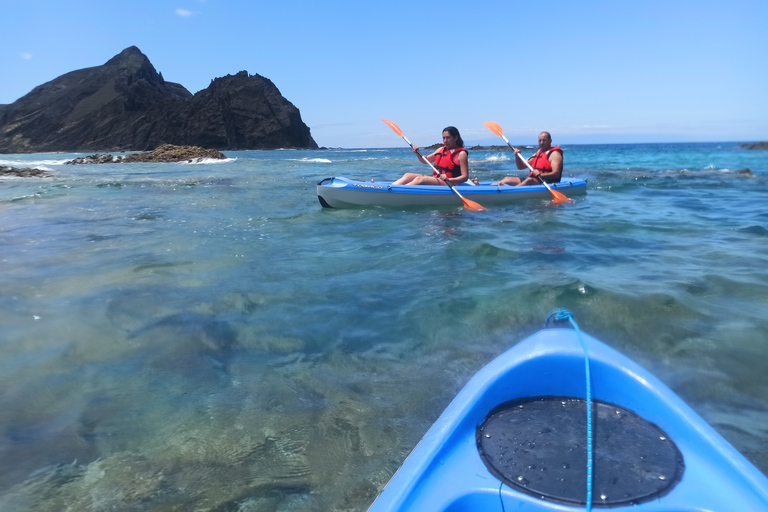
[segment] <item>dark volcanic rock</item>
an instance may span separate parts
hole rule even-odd
[[[208,159],[226,159],[226,156],[217,150],[213,149],[207,149],[196,146],[178,146],[166,144],[148,153],[132,154],[124,156],[121,161],[126,163],[135,162],[175,162]]]
[[[747,149],[754,150],[768,150],[768,142],[758,142],[754,143],[746,144],[741,144],[740,146]]]
[[[84,157],[80,157],[64,162],[65,165],[86,164],[97,164],[118,163],[122,161],[122,157],[118,156],[114,156],[110,154],[95,154]]]
[[[43,170],[30,168],[17,168],[6,166],[0,166],[0,178],[4,176],[25,177],[52,177],[49,173]]]
[[[129,47],[103,65],[70,72],[36,88],[12,104],[0,106],[0,153],[100,150],[117,151],[148,151],[165,144],[184,146],[199,146],[224,150],[294,148],[318,148],[296,107],[283,97],[271,81],[258,75],[249,76],[246,71],[213,80],[208,88],[193,95],[181,85],[165,81],[142,52],[137,47]]]
[[[227,157],[217,150],[205,149],[200,147],[180,146],[165,144],[150,152],[146,153],[132,154],[121,156],[114,156],[110,154],[96,154],[67,161],[64,163],[69,165],[80,164],[130,163],[144,162],[163,163],[190,161],[208,159],[224,159]]]

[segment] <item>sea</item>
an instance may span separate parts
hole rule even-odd
[[[0,511],[354,511],[367,508],[437,417],[474,373],[497,356],[543,327],[550,312],[561,308],[570,311],[581,329],[615,348],[656,375],[764,473],[768,473],[768,151],[748,150],[735,142],[716,143],[564,145],[565,176],[586,179],[587,193],[568,204],[536,199],[474,212],[455,207],[324,209],[317,199],[316,184],[327,176],[391,180],[406,172],[428,172],[408,148],[250,151],[225,151],[226,159],[156,164],[65,165],[66,161],[88,153],[0,155],[0,165],[45,169],[51,178],[0,178]],[[506,151],[472,150],[469,174],[483,180],[521,174]]]

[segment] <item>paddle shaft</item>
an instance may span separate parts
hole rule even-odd
[[[419,159],[425,161],[431,168],[435,176],[439,179],[440,174],[428,159],[424,158],[421,154],[407,138],[397,124],[391,121],[381,119],[386,124],[402,138],[406,141],[410,147],[414,150],[419,157]],[[476,211],[482,211],[487,210],[483,206],[473,201],[471,201],[463,197],[451,184],[447,178],[444,182],[462,201],[465,208]]]
[[[434,175],[438,179],[443,179],[439,177],[441,173],[437,170],[431,162],[420,153],[420,151],[416,150],[416,154],[428,164],[432,170]],[[444,179],[445,184],[465,202],[465,199],[451,184],[448,179]],[[403,135],[401,135],[403,139],[407,142],[412,149],[414,149],[413,144]]]
[[[526,165],[530,170],[530,171],[534,171],[533,167],[530,164],[527,159],[525,159],[521,154],[515,153],[516,157],[519,157]],[[540,180],[551,193],[554,193],[550,187],[545,180],[541,176],[541,172],[539,171]],[[514,152],[514,148],[503,134],[499,134],[508,145]]]

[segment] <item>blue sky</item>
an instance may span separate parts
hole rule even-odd
[[[511,143],[535,145],[539,131],[550,130],[555,143],[730,141],[768,140],[768,2],[764,0],[692,1],[485,1],[345,1],[135,0],[123,2],[69,0],[0,0],[3,19],[0,35],[0,104],[13,102],[37,86],[72,70],[101,65],[127,47],[137,45],[166,80],[179,83],[194,93],[208,86],[211,79],[244,70],[270,78],[288,100],[298,106],[318,145],[330,147],[396,147],[403,143],[380,119],[393,119],[412,142],[424,146],[440,141],[440,130],[449,124],[459,128],[467,144],[504,143],[481,124],[491,119],[500,123]]]

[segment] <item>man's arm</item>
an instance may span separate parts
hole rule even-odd
[[[546,173],[545,175],[550,178],[554,181],[559,181],[561,178],[563,167],[563,158],[562,154],[558,151],[553,151],[549,156],[549,161],[551,165],[552,169],[552,173]]]

